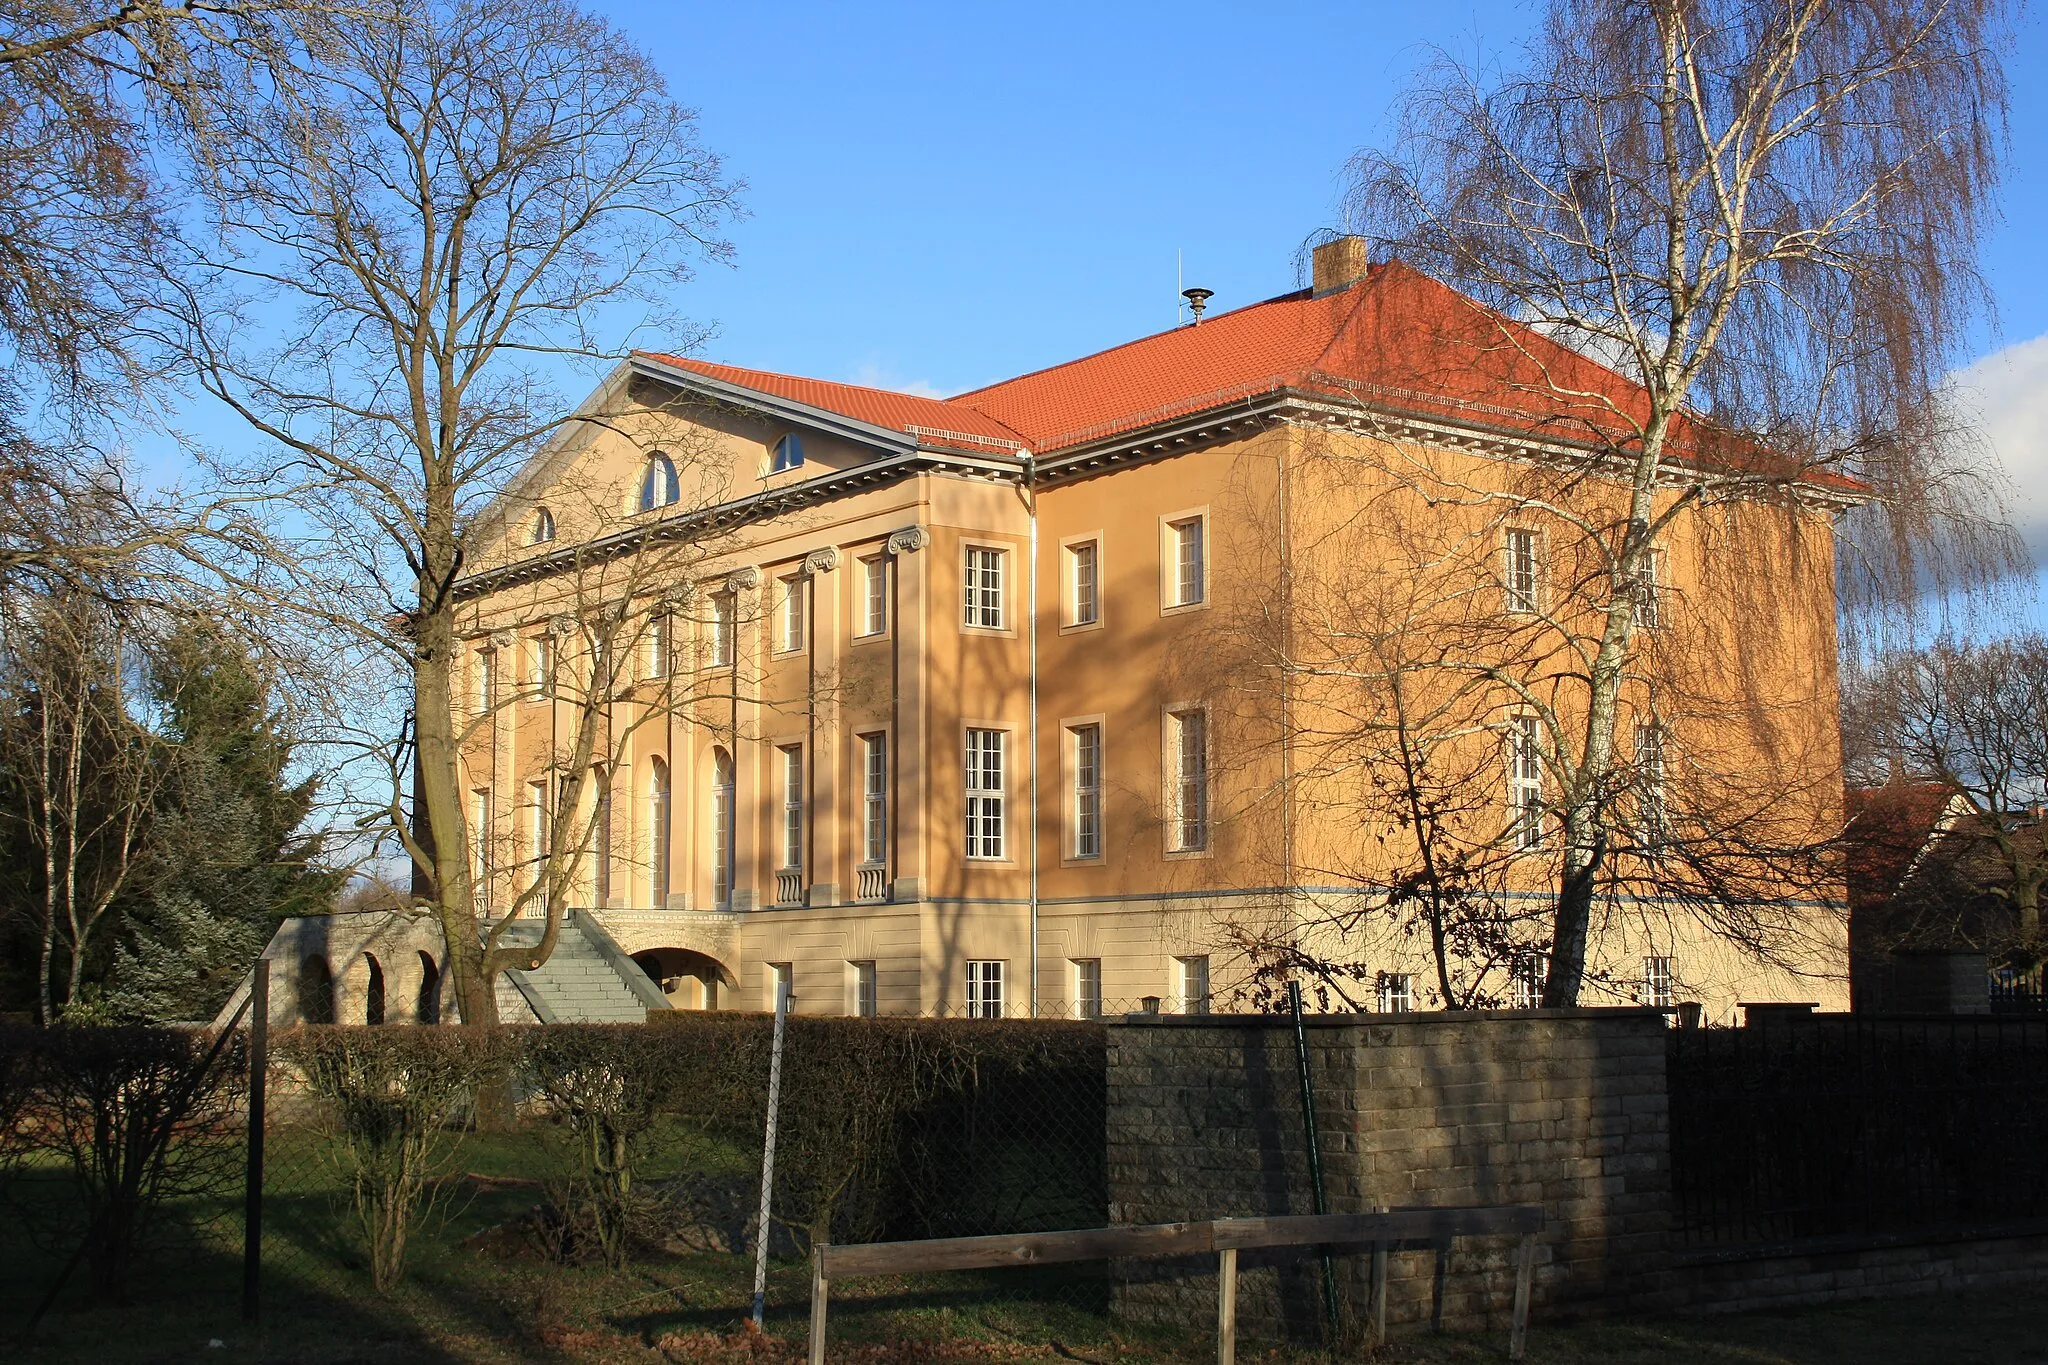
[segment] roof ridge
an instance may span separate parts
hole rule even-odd
[[[1005,386],[1099,358],[1164,337],[1178,334],[1189,329],[1192,324],[1180,324],[1175,327],[1140,336],[1105,348],[1014,375],[952,396],[944,401],[960,402]],[[1270,305],[1310,298],[1313,290],[1300,289],[1248,303],[1216,315],[1208,320],[1209,325]],[[969,403],[978,412],[986,411],[977,405]]]

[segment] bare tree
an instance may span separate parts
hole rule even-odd
[[[1475,484],[1408,461],[1391,464],[1396,476],[1454,506],[1541,518],[1557,569],[1545,638],[1528,641],[1552,666],[1540,690],[1505,659],[1481,663],[1501,701],[1532,711],[1558,840],[1549,1006],[1577,1003],[1601,874],[1626,819],[1625,698],[1639,646],[1640,594],[1667,531],[1705,509],[1811,505],[1832,490],[1864,500],[1838,548],[1845,601],[1902,608],[1939,590],[1995,578],[2019,563],[2011,532],[1982,516],[1978,482],[1938,400],[1939,382],[1983,297],[1975,262],[1992,203],[2003,124],[2003,7],[1994,0],[1555,0],[1519,74],[1491,83],[1446,61],[1406,97],[1393,153],[1365,153],[1355,164],[1354,216],[1399,258],[1466,291],[1472,306],[1437,321],[1438,350],[1487,375],[1524,432],[1545,442],[1544,463],[1515,480]]]
[[[525,466],[611,420],[605,411],[567,412],[545,380],[563,360],[599,354],[594,336],[637,306],[659,325],[696,258],[725,252],[715,232],[732,210],[734,189],[645,56],[616,30],[564,0],[387,0],[372,12],[318,16],[299,26],[306,64],[273,80],[257,99],[213,111],[215,158],[204,181],[224,230],[218,247],[200,247],[199,272],[176,278],[162,339],[185,358],[202,385],[267,441],[275,457],[237,472],[243,483],[287,496],[298,541],[296,600],[332,634],[339,654],[411,697],[408,762],[392,764],[393,791],[380,819],[404,845],[447,938],[453,987],[465,1021],[495,1020],[494,975],[545,956],[559,926],[560,897],[550,894],[544,947],[512,949],[484,942],[469,857],[474,843],[463,801],[457,660],[462,648],[458,584],[490,539],[493,512]],[[247,327],[245,310],[261,305],[267,319],[294,318],[269,333]],[[220,289],[239,290],[240,303],[218,304]]]

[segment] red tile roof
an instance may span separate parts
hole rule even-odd
[[[663,356],[659,360],[906,432],[924,428],[1014,442],[1044,455],[1286,388],[1541,437],[1579,442],[1622,431],[1647,410],[1643,390],[1614,371],[1398,262],[1387,262],[1358,285],[1317,298],[1305,291],[1284,295],[953,397],[933,399]],[[1746,464],[1757,453],[1682,418],[1672,440],[1678,453],[1705,443]],[[1821,481],[1854,489],[1854,482],[1827,475]]]

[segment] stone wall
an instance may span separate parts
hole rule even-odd
[[[1652,1009],[1312,1017],[1306,1023],[1329,1208],[1360,1213],[1379,1207],[1542,1203],[1549,1221],[1538,1243],[1536,1309],[1667,1301],[1673,1293],[1664,1018]],[[1293,1028],[1287,1020],[1244,1017],[1134,1016],[1109,1028],[1108,1155],[1112,1222],[1147,1222],[1312,1212]],[[1390,1257],[1389,1320],[1396,1325],[1439,1317],[1451,1329],[1487,1330],[1505,1325],[1512,1290],[1511,1239],[1467,1239],[1447,1250],[1404,1249]],[[1268,1336],[1313,1337],[1320,1321],[1319,1270],[1314,1257],[1275,1253],[1242,1261],[1239,1309],[1249,1331]],[[1135,1320],[1187,1322],[1213,1312],[1214,1265],[1204,1261],[1131,1263],[1118,1267],[1118,1308]],[[1340,1298],[1353,1318],[1363,1315],[1368,1257],[1339,1257]]]

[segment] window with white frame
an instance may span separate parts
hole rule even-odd
[[[478,788],[471,792],[471,829],[473,864],[473,873],[480,881],[487,882],[494,870],[493,807],[492,791],[488,788]]]
[[[668,764],[660,757],[649,760],[650,899],[655,906],[664,905],[672,884],[671,830],[672,802],[671,776]]]
[[[1657,1008],[1670,1008],[1673,1003],[1673,975],[1674,959],[1669,956],[1646,956],[1643,960],[1643,973],[1641,993],[1642,1005]]]
[[[771,1012],[780,1008],[787,1008],[794,999],[793,981],[793,963],[766,963],[766,1009]]]
[[[975,1018],[1003,1018],[1005,1011],[1004,986],[1005,962],[1000,960],[971,960],[966,963],[966,999],[968,1016]]]
[[[1378,1011],[1382,1013],[1402,1013],[1411,1012],[1413,1008],[1413,975],[1408,973],[1380,972],[1377,976],[1376,990]]]
[[[787,869],[801,868],[803,864],[805,810],[804,793],[804,757],[801,745],[779,747],[782,782],[782,816],[781,867]]]
[[[647,677],[654,679],[667,678],[671,670],[671,646],[670,617],[665,611],[657,610],[650,614],[647,625]]]
[[[497,652],[492,649],[483,649],[476,652],[475,685],[475,710],[480,715],[488,714],[494,705],[497,670]]]
[[[527,686],[532,695],[539,697],[553,696],[556,665],[556,642],[551,635],[541,634],[528,638],[528,667]]]
[[[1205,598],[1205,520],[1198,516],[1168,523],[1168,538],[1172,559],[1168,598],[1170,606],[1187,606],[1201,603]]]
[[[680,499],[679,479],[673,461],[663,453],[656,452],[649,459],[645,467],[639,500],[640,510],[645,511],[676,504]]]
[[[717,592],[710,597],[710,664],[714,667],[731,667],[734,661],[736,601],[731,592]]]
[[[1646,851],[1660,848],[1667,836],[1668,816],[1666,801],[1666,758],[1664,728],[1655,722],[1637,724],[1635,731],[1635,761],[1638,810],[1639,840]]]
[[[1085,1019],[1100,1019],[1103,1009],[1101,963],[1099,958],[1072,959],[1073,981],[1073,996],[1075,1017]]]
[[[1069,603],[1069,625],[1092,625],[1100,620],[1099,542],[1092,540],[1071,544],[1066,550]]]
[[[1189,1015],[1207,1015],[1210,1007],[1209,959],[1206,955],[1180,956],[1176,960],[1178,979],[1177,984],[1181,1013]]]
[[[859,560],[861,568],[862,604],[859,634],[863,636],[877,636],[888,630],[888,558],[881,554]]]
[[[978,859],[1002,859],[1005,855],[1005,762],[1006,732],[993,729],[968,729],[966,733],[964,769],[965,791],[966,855]]]
[[[528,840],[531,859],[537,863],[544,862],[548,856],[551,836],[551,807],[548,782],[543,779],[528,783]]]
[[[1646,548],[1635,566],[1633,589],[1633,618],[1636,627],[1655,628],[1661,624],[1664,551],[1654,548]]]
[[[735,806],[734,801],[735,767],[731,756],[723,747],[713,749],[711,818],[712,828],[712,894],[714,907],[722,910],[731,909],[733,875]]]
[[[778,473],[802,467],[806,461],[802,439],[794,433],[783,435],[775,444],[771,456],[770,473]]]
[[[1102,729],[1098,723],[1073,726],[1069,731],[1071,755],[1072,856],[1076,859],[1095,859],[1101,857],[1102,821]]]
[[[849,963],[853,998],[853,1013],[856,1017],[871,1018],[877,1015],[877,974],[875,961],[857,961]]]
[[[805,647],[805,579],[800,575],[777,579],[777,651],[784,653],[799,651]]]
[[[863,797],[862,842],[862,862],[878,866],[886,860],[888,824],[887,817],[888,756],[887,734],[877,733],[861,736]]]
[[[1512,528],[1506,532],[1504,573],[1505,603],[1508,611],[1516,613],[1533,613],[1539,609],[1539,571],[1540,551],[1538,534],[1534,529]]]
[[[1209,835],[1208,763],[1206,713],[1198,709],[1168,714],[1170,779],[1170,848],[1178,853],[1206,849]]]
[[[556,537],[556,521],[551,511],[544,506],[537,509],[530,524],[529,537],[529,545],[538,545],[552,542]]]
[[[1509,798],[1511,813],[1511,841],[1514,848],[1525,851],[1540,848],[1543,841],[1543,794],[1539,718],[1531,713],[1511,717],[1509,739]]]
[[[1004,628],[1003,587],[1005,552],[999,549],[971,546],[966,548],[964,562],[964,625],[975,628],[1000,629]]]
[[[1526,951],[1517,955],[1512,968],[1513,1007],[1517,1009],[1534,1009],[1540,1007],[1547,978],[1548,959],[1545,953]]]

